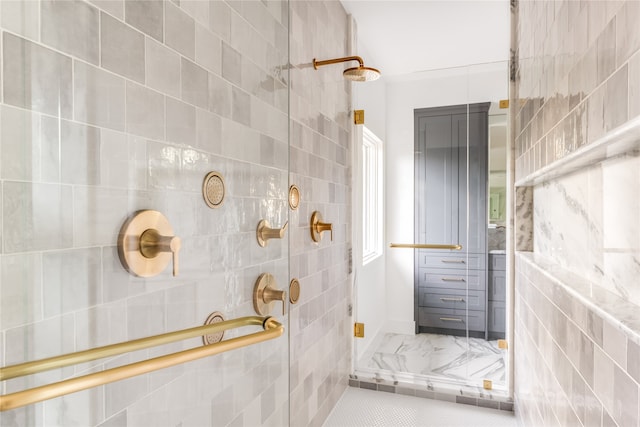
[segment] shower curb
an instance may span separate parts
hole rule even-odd
[[[357,375],[350,375],[348,383],[350,387],[367,389],[375,391],[385,392],[456,403],[512,412],[514,411],[514,403],[512,398],[506,395],[497,394],[475,389],[467,386],[456,389],[454,388],[448,389],[430,385],[424,386],[416,384],[397,381],[391,381],[382,379],[357,377]]]

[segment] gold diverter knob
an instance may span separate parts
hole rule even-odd
[[[121,262],[126,270],[132,274],[142,277],[152,277],[163,271],[171,261],[173,265],[173,276],[177,276],[179,271],[179,260],[178,256],[181,246],[181,241],[179,237],[175,236],[173,230],[166,217],[156,210],[143,210],[135,213],[124,222],[118,237],[118,251]]]
[[[256,232],[256,235],[258,243],[261,247],[266,247],[269,239],[281,239],[283,238],[288,226],[288,220],[282,228],[270,228],[269,222],[263,219],[258,224]]]
[[[322,238],[321,233],[325,231],[330,231],[330,237],[333,241],[333,232],[331,223],[326,223],[322,222],[322,217],[319,211],[314,211],[311,217],[310,223],[311,235],[313,242],[319,242]]]
[[[282,302],[282,314],[286,315],[286,291],[277,289],[275,279],[270,273],[264,273],[259,276],[256,282],[253,295],[254,308],[257,314],[264,316],[270,315],[274,304],[276,301]]]

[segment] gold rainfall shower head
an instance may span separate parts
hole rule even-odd
[[[344,70],[343,75],[346,79],[359,82],[372,81],[378,79],[381,74],[379,70],[369,67],[365,67],[362,58],[358,56],[351,56],[347,57],[339,58],[334,59],[319,61],[314,58],[313,61],[314,70],[321,66],[345,62],[352,61],[359,61],[359,66]]]

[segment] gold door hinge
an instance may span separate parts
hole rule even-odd
[[[483,380],[483,388],[487,390],[492,390],[492,381],[490,380],[485,380],[487,379]]]
[[[498,348],[501,349],[505,350],[508,349],[508,341],[503,339],[499,339],[498,342]]]
[[[508,99],[506,100],[500,100],[499,103],[499,108],[501,109],[505,109],[509,107],[509,101]]]
[[[358,125],[360,124],[364,124],[364,110],[354,110],[354,124]]]
[[[355,337],[364,338],[364,323],[355,323],[354,326],[354,335]]]

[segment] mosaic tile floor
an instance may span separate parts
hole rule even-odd
[[[436,378],[463,380],[476,380],[489,379],[495,382],[505,382],[506,359],[506,352],[497,348],[497,341],[487,341],[483,339],[431,334],[406,335],[390,333],[384,333],[377,336],[371,346],[358,363],[358,368],[377,369],[395,372],[401,372],[424,375]]]

